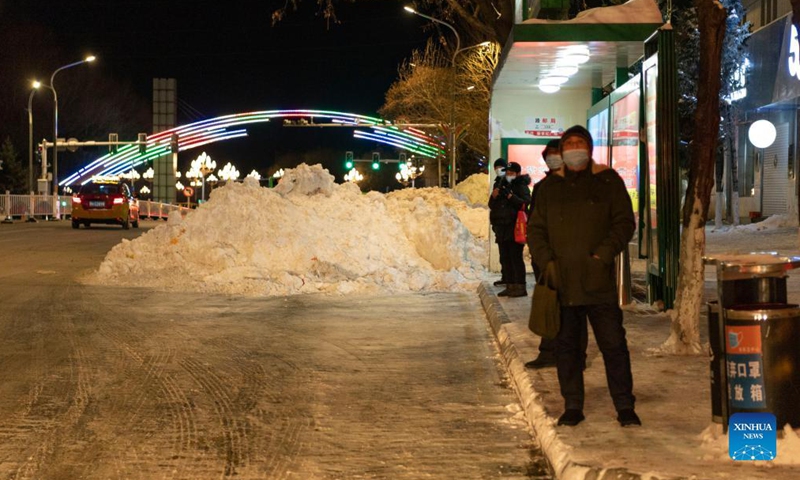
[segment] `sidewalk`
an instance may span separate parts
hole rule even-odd
[[[784,480],[800,478],[800,441],[792,430],[779,444],[776,462],[734,462],[728,458],[727,437],[721,435],[721,427],[711,422],[709,364],[707,355],[681,356],[653,354],[650,350],[659,347],[670,334],[669,316],[640,305],[625,311],[625,323],[633,370],[637,412],[644,423],[641,428],[620,428],[607,387],[602,357],[590,332],[587,369],[585,373],[586,420],[576,427],[556,427],[556,420],[564,410],[555,368],[536,370],[524,369],[524,363],[537,357],[539,340],[527,327],[531,297],[511,299],[495,297],[498,289],[485,282],[479,288],[479,295],[530,424],[559,479],[638,479],[707,478]],[[749,231],[709,236],[709,252],[776,249],[784,253],[793,246],[796,254],[797,228],[789,231],[754,235]],[[800,301],[800,271],[790,272],[788,284],[790,301]],[[706,291],[712,296],[716,286],[713,267],[706,270]],[[701,324],[702,340],[706,342],[707,326],[704,312]],[[771,247],[763,244],[767,237],[770,241]],[[528,276],[529,292],[533,280]]]

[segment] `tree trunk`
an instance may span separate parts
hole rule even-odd
[[[726,11],[717,0],[694,0],[697,9],[700,35],[699,79],[689,180],[683,211],[678,292],[674,309],[671,313],[672,327],[671,335],[662,346],[662,350],[674,353],[687,354],[701,352],[699,329],[699,321],[704,285],[704,271],[703,256],[705,248],[705,224],[708,218],[711,190],[714,182],[715,166],[719,134],[720,111],[719,96],[721,84],[721,54],[725,32]]]

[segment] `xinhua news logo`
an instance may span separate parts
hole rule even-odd
[[[776,417],[770,413],[736,413],[730,417],[729,426],[729,454],[732,459],[738,461],[744,461],[773,460],[776,455],[777,444]]]

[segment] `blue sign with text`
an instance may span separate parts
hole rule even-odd
[[[732,459],[738,461],[745,461],[772,460],[776,457],[777,446],[776,417],[770,413],[736,413],[731,416],[729,422],[729,454]]]

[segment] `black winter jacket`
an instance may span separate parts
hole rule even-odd
[[[511,182],[507,182],[504,177],[497,177],[493,188],[500,188],[500,193],[495,199],[490,196],[488,204],[490,209],[490,223],[495,234],[495,239],[497,243],[514,240],[514,226],[516,222],[518,211],[529,204],[531,200],[530,188],[531,180],[530,175],[519,175]]]
[[[616,255],[626,248],[635,231],[635,221],[630,197],[623,181],[615,171],[605,166],[593,164],[582,172],[574,172],[564,169],[549,177],[538,191],[528,230],[528,243],[534,262],[544,269],[550,261],[555,260],[557,266],[559,298],[562,306],[576,306],[617,302],[614,262]]]

